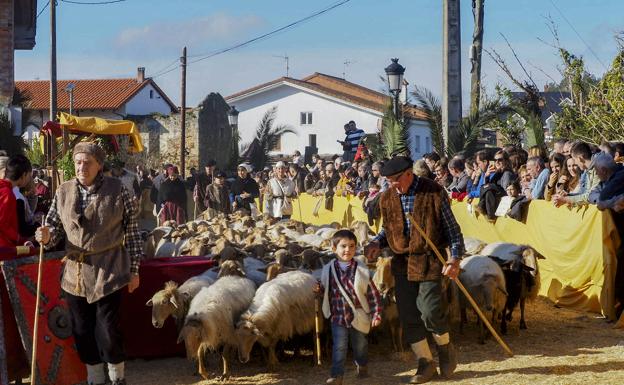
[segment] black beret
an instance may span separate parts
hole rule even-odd
[[[391,176],[397,174],[406,170],[412,167],[413,163],[411,159],[407,157],[403,156],[395,156],[384,164],[380,171],[382,176]]]

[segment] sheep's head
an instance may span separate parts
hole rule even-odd
[[[165,288],[155,293],[151,299],[147,301],[146,306],[152,307],[152,325],[156,328],[162,328],[167,318],[171,315],[175,315],[177,311],[182,305],[176,297],[178,284],[172,281],[170,281],[165,284]]]
[[[291,257],[290,253],[285,249],[278,249],[274,254],[274,259],[276,263],[282,266],[287,266],[290,261]]]
[[[522,250],[522,262],[525,266],[529,268],[532,276],[535,277],[538,273],[538,267],[537,260],[546,258],[541,254],[531,247],[528,246]]]
[[[235,333],[238,347],[238,356],[241,363],[247,363],[250,358],[250,353],[254,345],[258,340],[262,334],[260,331],[248,317],[244,313],[237,325]]]
[[[177,343],[184,341],[188,360],[189,359],[198,359],[198,350],[204,338],[206,332],[202,323],[197,314],[195,314],[188,317],[178,337]]]
[[[243,265],[241,262],[233,260],[227,260],[222,263],[218,274],[217,279],[225,276],[236,276],[245,277],[246,273],[244,271]]]
[[[385,295],[394,288],[395,284],[394,277],[391,270],[392,257],[378,257],[376,264],[376,269],[375,273],[373,277],[373,281],[376,286],[379,290],[382,295]]]
[[[304,249],[301,254],[301,261],[302,259],[301,268],[304,269],[313,270],[322,267],[321,257],[321,253],[317,252],[316,250],[310,249]]]

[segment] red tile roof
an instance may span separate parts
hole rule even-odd
[[[314,74],[300,80],[287,77],[282,77],[274,80],[245,90],[226,97],[226,100],[234,99],[254,92],[267,87],[284,82],[287,82],[332,96],[360,106],[376,110],[380,112],[385,112],[386,108],[391,102],[391,98],[387,95],[333,76],[320,73],[314,73]],[[407,117],[415,119],[424,119],[425,115],[423,111],[413,106],[406,106],[403,111]]]
[[[152,79],[148,78],[139,83],[136,78],[123,78],[121,79],[94,79],[72,80],[57,80],[57,105],[59,110],[69,110],[69,94],[63,90],[70,82],[76,86],[73,93],[75,110],[115,110],[120,108],[145,86],[151,83],[173,110],[178,109],[160,89]],[[29,110],[49,110],[50,82],[45,80],[37,80],[35,81],[16,81],[15,85],[18,90],[24,92],[30,100]]]

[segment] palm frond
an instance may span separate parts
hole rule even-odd
[[[392,105],[389,105],[383,118],[382,123],[381,139],[382,139],[386,157],[391,157],[395,155],[409,155],[409,149],[407,143],[408,132],[407,131],[407,126],[398,120],[394,114]]]
[[[274,126],[277,113],[277,106],[274,106],[265,112],[256,130],[256,134],[254,140],[247,146],[246,155],[248,159],[254,166],[256,170],[261,170],[265,166],[269,159],[269,154],[277,145],[281,137],[285,134],[291,133],[296,134],[296,132],[290,125],[280,125]]]
[[[442,106],[439,98],[434,95],[429,89],[416,86],[411,94],[416,100],[418,107],[422,109],[425,114],[426,118],[425,118],[429,126],[431,134],[432,144],[436,152],[441,155],[446,154],[445,142],[444,138],[442,122]]]

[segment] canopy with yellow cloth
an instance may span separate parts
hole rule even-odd
[[[113,135],[128,135],[130,140],[128,151],[132,153],[142,152],[144,148],[141,139],[138,128],[134,122],[126,120],[112,120],[95,117],[79,117],[63,112],[59,113],[60,119],[59,123],[61,127],[68,129],[70,133],[75,134]],[[43,150],[43,141],[41,144]],[[42,135],[41,140],[44,140]]]

